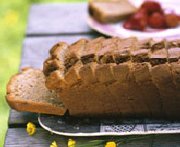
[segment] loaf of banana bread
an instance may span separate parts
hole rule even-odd
[[[53,47],[50,52],[50,57],[45,61],[43,70],[46,80],[45,84],[48,89],[54,90],[58,93],[58,97],[64,104],[69,111],[70,115],[74,115],[81,116],[85,115],[92,116],[110,116],[133,117],[145,117],[180,118],[180,114],[176,113],[180,111],[180,40],[167,41],[167,40],[156,41],[152,39],[140,40],[134,37],[122,39],[117,37],[107,39],[102,37],[91,40],[82,39],[70,45],[64,42],[60,42]]]

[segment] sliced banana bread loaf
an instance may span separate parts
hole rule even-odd
[[[174,112],[179,111],[180,107],[180,93],[179,84],[180,74],[179,70],[180,66],[179,62],[180,56],[180,47],[178,40],[170,41],[165,40],[159,41],[155,41],[151,39],[141,41],[134,37],[122,39],[117,37],[106,39],[102,37],[91,40],[82,39],[71,45],[67,45],[67,49],[63,54],[63,56],[53,56],[54,52],[54,47],[50,53],[50,57],[44,62],[44,73],[46,77],[46,85],[48,88],[56,91],[59,99],[63,101],[64,104],[68,109],[71,115],[107,115],[118,115],[124,117],[130,116],[133,117],[161,117],[165,118],[176,117],[180,117],[178,113],[174,114]],[[59,64],[64,67],[57,66],[55,65]],[[62,46],[60,42],[58,46]],[[61,52],[61,48],[59,48],[59,52]],[[53,64],[56,60],[57,64]]]

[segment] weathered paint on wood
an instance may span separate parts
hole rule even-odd
[[[58,143],[59,147],[66,147],[67,141],[70,137],[59,136],[46,131],[40,128],[37,128],[36,134],[33,136],[29,136],[27,133],[25,128],[10,128],[7,133],[7,138],[5,144],[6,144],[5,147],[29,147],[33,146],[40,147],[49,147],[52,141],[56,141]],[[161,135],[159,136],[153,135],[149,137],[142,140],[137,140],[132,142],[128,142],[124,144],[121,144],[120,147],[179,147],[180,145],[180,135],[176,134],[178,135]],[[111,137],[86,137],[76,137],[72,139],[75,139],[78,145],[79,144],[85,143],[93,139],[106,139],[113,140],[113,138]],[[117,139],[118,138],[124,139],[126,137],[113,137]],[[134,136],[130,137],[132,138],[136,137]]]
[[[43,35],[54,34],[63,34],[88,33],[93,32],[88,26],[86,22],[87,14],[87,4],[85,3],[79,3],[59,4],[55,3],[57,4],[40,4],[32,5],[32,6],[30,10],[29,20],[27,28],[27,35],[34,35],[39,34]]]
[[[54,139],[56,141],[64,147],[65,147],[65,142],[66,144],[65,137],[60,137],[52,134],[40,128],[37,128],[36,133],[35,135],[31,136],[28,135],[25,128],[9,128],[7,134],[5,143],[5,147],[47,147],[45,146],[49,147],[52,141],[53,143]]]
[[[38,118],[37,120],[38,115],[37,113],[23,112],[19,112],[15,110],[11,110],[10,113],[9,119],[8,123],[9,127],[15,127],[19,128],[20,127],[24,127],[28,122],[32,122],[36,124],[38,124]]]

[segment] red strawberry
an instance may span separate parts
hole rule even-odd
[[[130,19],[126,21],[124,25],[124,28],[128,29],[139,30],[144,30],[147,25],[147,15],[146,11],[143,10],[145,9],[140,9],[140,10],[129,18]]]
[[[145,9],[139,9],[138,12],[137,12],[130,18],[138,21],[142,21],[140,22],[144,23],[145,27],[147,25],[148,17],[147,13],[146,13]]]
[[[132,30],[144,30],[147,24],[143,19],[139,19],[138,17],[133,17],[131,18],[124,23],[123,26],[124,28]]]
[[[172,28],[170,27],[176,27],[178,25],[180,20],[179,21],[179,16],[175,15],[177,14],[172,13],[171,14],[167,14],[165,15],[165,19],[167,27],[168,27]]]
[[[155,12],[158,12],[163,14],[163,11],[161,7],[160,3],[153,1],[147,0],[149,1],[145,1],[141,6],[141,8],[144,8],[147,12],[149,15],[150,15]]]
[[[149,26],[153,28],[160,28],[158,29],[162,28],[165,28],[166,26],[165,16],[162,14],[158,12],[153,13],[149,18],[148,21]]]

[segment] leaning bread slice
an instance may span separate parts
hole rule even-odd
[[[13,76],[10,80],[7,86],[7,95],[6,97],[7,101],[12,108],[19,111],[27,111],[32,112],[49,114],[62,115],[66,112],[66,108],[64,107],[63,103],[57,100],[57,95],[53,92],[49,90],[45,87],[45,79],[43,74],[41,70],[29,68],[25,69],[20,73]]]

